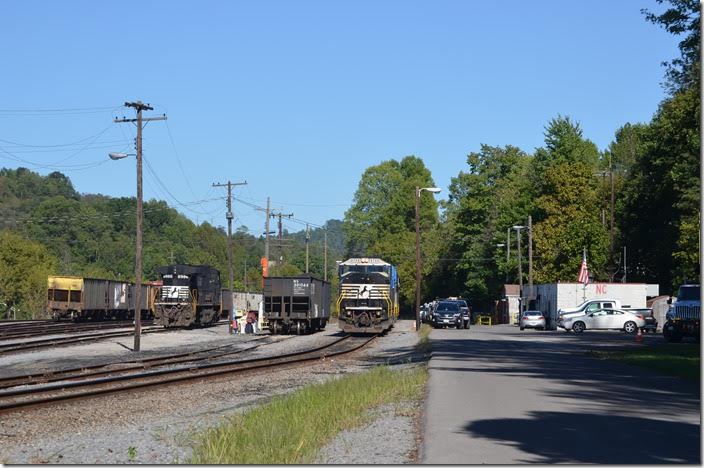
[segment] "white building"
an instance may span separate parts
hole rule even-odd
[[[596,283],[585,285],[581,283],[557,283],[555,284],[533,285],[534,298],[531,302],[531,308],[542,311],[546,318],[548,329],[556,329],[557,311],[562,308],[575,307],[586,300],[595,299],[618,299],[624,307],[639,308],[646,308],[647,297],[658,295],[658,285],[650,285],[643,283]],[[524,284],[524,294],[527,294],[527,288]]]

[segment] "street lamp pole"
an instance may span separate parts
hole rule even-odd
[[[421,191],[427,191],[433,193],[438,193],[442,190],[436,187],[422,188],[416,186],[415,193],[415,218],[416,240],[416,305],[415,324],[416,330],[420,330],[420,292],[421,270],[420,243],[420,195]]]
[[[517,231],[516,238],[517,236],[518,262],[518,266],[519,288],[520,301],[519,306],[519,319],[524,307],[523,287],[522,270],[521,242],[520,230],[526,227],[521,225],[517,225],[512,227]]]

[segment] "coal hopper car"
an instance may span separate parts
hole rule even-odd
[[[121,281],[71,276],[48,276],[46,313],[56,320],[90,321],[113,320],[133,320],[135,307],[135,284]],[[152,289],[150,285],[141,284],[141,318],[147,320],[152,318],[151,305]]]
[[[330,317],[331,301],[331,286],[329,282],[321,280],[309,275],[296,276],[264,277],[264,283],[263,302],[264,318],[269,324],[269,329],[272,334],[286,334],[290,333],[301,334],[313,332],[324,329]]]

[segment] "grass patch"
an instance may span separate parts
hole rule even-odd
[[[231,417],[220,426],[206,430],[197,440],[190,463],[201,464],[310,464],[315,460],[316,452],[343,430],[354,428],[366,423],[368,410],[392,402],[422,399],[424,386],[427,379],[427,371],[424,367],[397,371],[381,366],[367,372],[346,376],[326,383],[309,386],[288,396],[274,398],[270,403]]]
[[[601,359],[614,360],[647,368],[665,374],[675,376],[694,381],[700,381],[700,344],[664,344],[642,348],[633,348],[617,351],[596,351],[592,353]]]

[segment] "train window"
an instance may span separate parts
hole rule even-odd
[[[70,291],[70,302],[81,302],[81,292],[80,290],[78,291]]]
[[[53,290],[54,294],[53,295],[53,300],[55,301],[59,301],[64,302],[68,301],[68,290],[54,289],[56,290]]]

